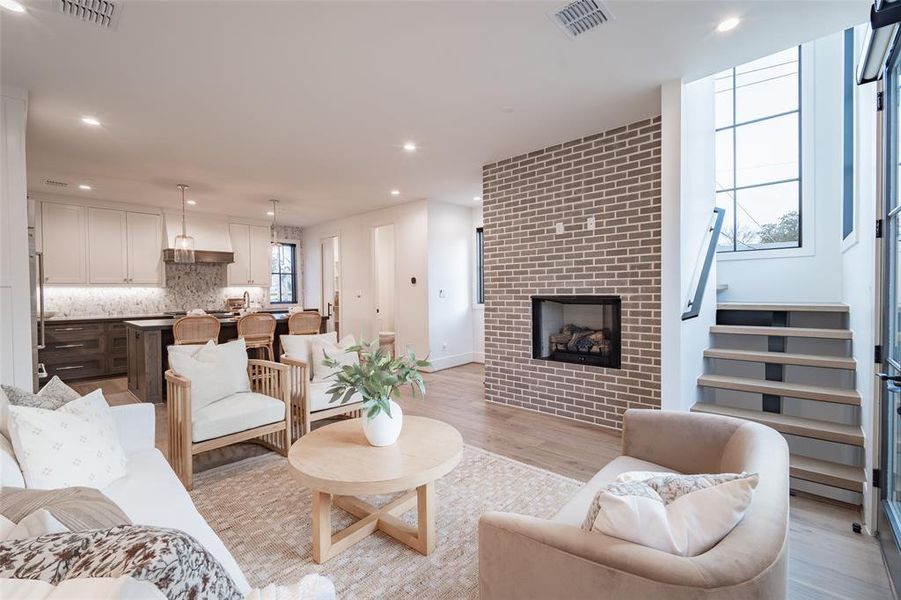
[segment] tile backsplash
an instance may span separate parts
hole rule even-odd
[[[87,287],[49,286],[45,288],[45,301],[47,310],[56,311],[56,317],[142,315],[181,310],[223,308],[227,297],[241,297],[245,290],[250,292],[252,302],[268,305],[268,289],[256,287],[227,287],[227,267],[223,264],[209,265],[165,263],[166,287],[135,287],[91,286]]]

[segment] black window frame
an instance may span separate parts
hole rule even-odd
[[[476,305],[484,305],[485,301],[484,272],[484,227],[476,227]]]
[[[272,294],[273,286],[270,278],[270,285],[269,292],[270,304],[296,304],[298,296],[297,291],[297,243],[278,243],[280,244],[271,246],[271,251],[275,251],[276,248],[280,249],[286,247],[291,247],[291,272],[277,271],[272,271],[271,267],[272,261],[272,257],[270,254],[270,276],[278,276],[279,286],[278,300],[272,300]],[[290,275],[292,279],[292,287],[290,300],[285,300],[283,292],[281,288],[281,283],[283,275]],[[278,260],[279,268],[282,262]]]
[[[798,101],[796,109],[736,123],[737,101],[737,69],[740,65],[727,70],[731,72],[732,82],[732,117],[730,125],[715,128],[715,133],[732,129],[732,186],[727,188],[716,188],[714,193],[718,196],[724,193],[731,194],[731,209],[732,231],[727,233],[724,227],[721,233],[732,241],[732,249],[723,249],[717,241],[717,254],[733,254],[777,250],[796,250],[803,247],[803,130],[802,125],[804,116],[802,108],[803,100],[803,69],[802,48],[799,44],[796,48],[797,52],[798,68],[797,73]],[[741,186],[737,186],[737,139],[736,130],[740,127],[762,122],[796,113],[798,117],[797,129],[798,143],[798,168],[797,177]],[[760,248],[750,247],[739,250],[737,237],[738,225],[736,192],[749,189],[766,187],[796,182],[798,187],[797,203],[798,223],[798,238],[796,246],[788,246]]]

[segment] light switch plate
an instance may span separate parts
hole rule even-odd
[[[560,223],[556,223],[555,227],[556,233],[557,234],[559,235],[564,233],[564,226],[562,222]]]
[[[592,232],[595,228],[595,224],[596,224],[594,216],[591,216],[587,218],[586,225],[586,229]]]

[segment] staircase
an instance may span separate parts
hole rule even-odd
[[[706,371],[698,380],[703,400],[693,406],[692,411],[737,417],[767,425],[785,435],[791,452],[790,471],[793,489],[860,505],[866,481],[864,466],[864,438],[860,423],[860,396],[855,388],[856,361],[851,357],[852,332],[848,328],[848,306],[843,304],[721,303],[717,307],[717,324],[710,327],[714,346],[704,351]]]

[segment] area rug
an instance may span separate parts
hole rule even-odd
[[[285,458],[271,453],[195,474],[192,496],[194,503],[234,556],[253,587],[294,584],[307,574],[316,572],[333,580],[340,599],[450,598],[478,598],[478,518],[485,511],[497,510],[550,518],[580,487],[580,482],[470,446],[465,446],[461,463],[454,471],[436,482],[437,509],[437,547],[432,555],[425,557],[378,531],[320,566],[312,561],[310,491],[296,483]],[[355,520],[334,507],[332,517],[334,530],[341,529]],[[391,496],[367,497],[367,501],[380,505],[390,500]],[[415,509],[404,516],[408,522],[415,522]]]

